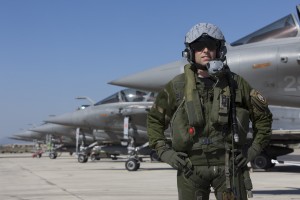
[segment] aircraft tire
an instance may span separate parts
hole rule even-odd
[[[93,153],[90,157],[91,161],[95,161],[96,159],[96,157]]]
[[[125,164],[126,169],[129,171],[136,171],[140,168],[140,164],[138,160],[132,158],[128,160],[127,160]]]
[[[117,156],[116,155],[112,155],[111,158],[113,160],[118,160]]]
[[[80,154],[78,157],[78,162],[81,163],[86,163],[88,161],[88,157],[86,155]]]
[[[263,153],[259,155],[255,157],[255,158],[252,162],[251,160],[251,165],[253,169],[268,169],[272,167],[271,158],[270,158],[265,154]]]
[[[91,161],[100,160],[100,157],[94,154],[93,153],[90,157]]]
[[[49,154],[49,158],[52,159],[56,159],[57,158],[57,154],[53,152]]]

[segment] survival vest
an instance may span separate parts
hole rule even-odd
[[[178,106],[171,119],[171,136],[173,149],[177,151],[188,151],[201,149],[206,152],[213,151],[217,149],[225,149],[225,143],[230,146],[232,141],[232,138],[230,122],[230,90],[226,76],[220,78],[220,79],[213,88],[213,98],[211,102],[209,116],[202,111],[208,107],[202,100],[196,85],[196,75],[192,70],[189,64],[185,66],[185,73],[178,76],[172,80],[173,87],[176,97]],[[249,114],[248,110],[242,107],[242,95],[239,84],[236,84],[236,113],[239,130],[239,141],[237,145],[243,146],[246,142],[249,129]],[[238,76],[234,74],[234,79],[236,83]],[[209,133],[203,133],[204,129],[209,131]]]

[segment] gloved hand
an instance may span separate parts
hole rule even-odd
[[[261,152],[261,147],[260,149],[259,145],[253,144],[252,145],[248,150],[247,153],[242,152],[236,156],[235,160],[235,164],[236,164],[238,168],[241,168],[247,165],[247,163],[251,161]]]
[[[171,149],[166,149],[168,150],[163,151],[160,157],[163,162],[167,163],[173,167],[174,168],[178,170],[183,170],[184,166],[186,166],[187,162],[186,163],[185,158],[187,158],[187,154],[186,154],[182,152],[177,152]]]

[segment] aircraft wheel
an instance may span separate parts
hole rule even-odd
[[[251,160],[251,165],[253,169],[267,169],[271,167],[272,167],[271,159],[266,155],[262,153],[262,154],[259,155],[255,157],[255,158],[252,162]]]
[[[135,171],[139,169],[140,168],[140,164],[138,160],[134,159],[130,159],[126,161],[125,166],[128,171]]]
[[[49,154],[49,158],[52,159],[56,159],[57,157],[57,153],[53,152]]]
[[[81,163],[86,163],[88,161],[88,157],[86,155],[80,154],[78,157],[78,162]]]
[[[91,161],[100,160],[100,157],[94,154],[93,153],[90,157]]]
[[[113,160],[117,160],[118,158],[114,155],[110,158]]]
[[[95,161],[96,159],[96,157],[93,153],[90,157],[91,161]]]

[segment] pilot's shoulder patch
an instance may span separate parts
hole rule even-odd
[[[252,89],[250,93],[250,96],[255,99],[259,101],[259,102],[263,104],[267,104],[267,100],[266,99],[260,92],[254,89]]]
[[[266,98],[261,95],[257,90],[253,89],[252,89],[250,93],[251,101],[251,103],[255,109],[254,112],[258,111],[261,112],[268,112],[268,106]]]

